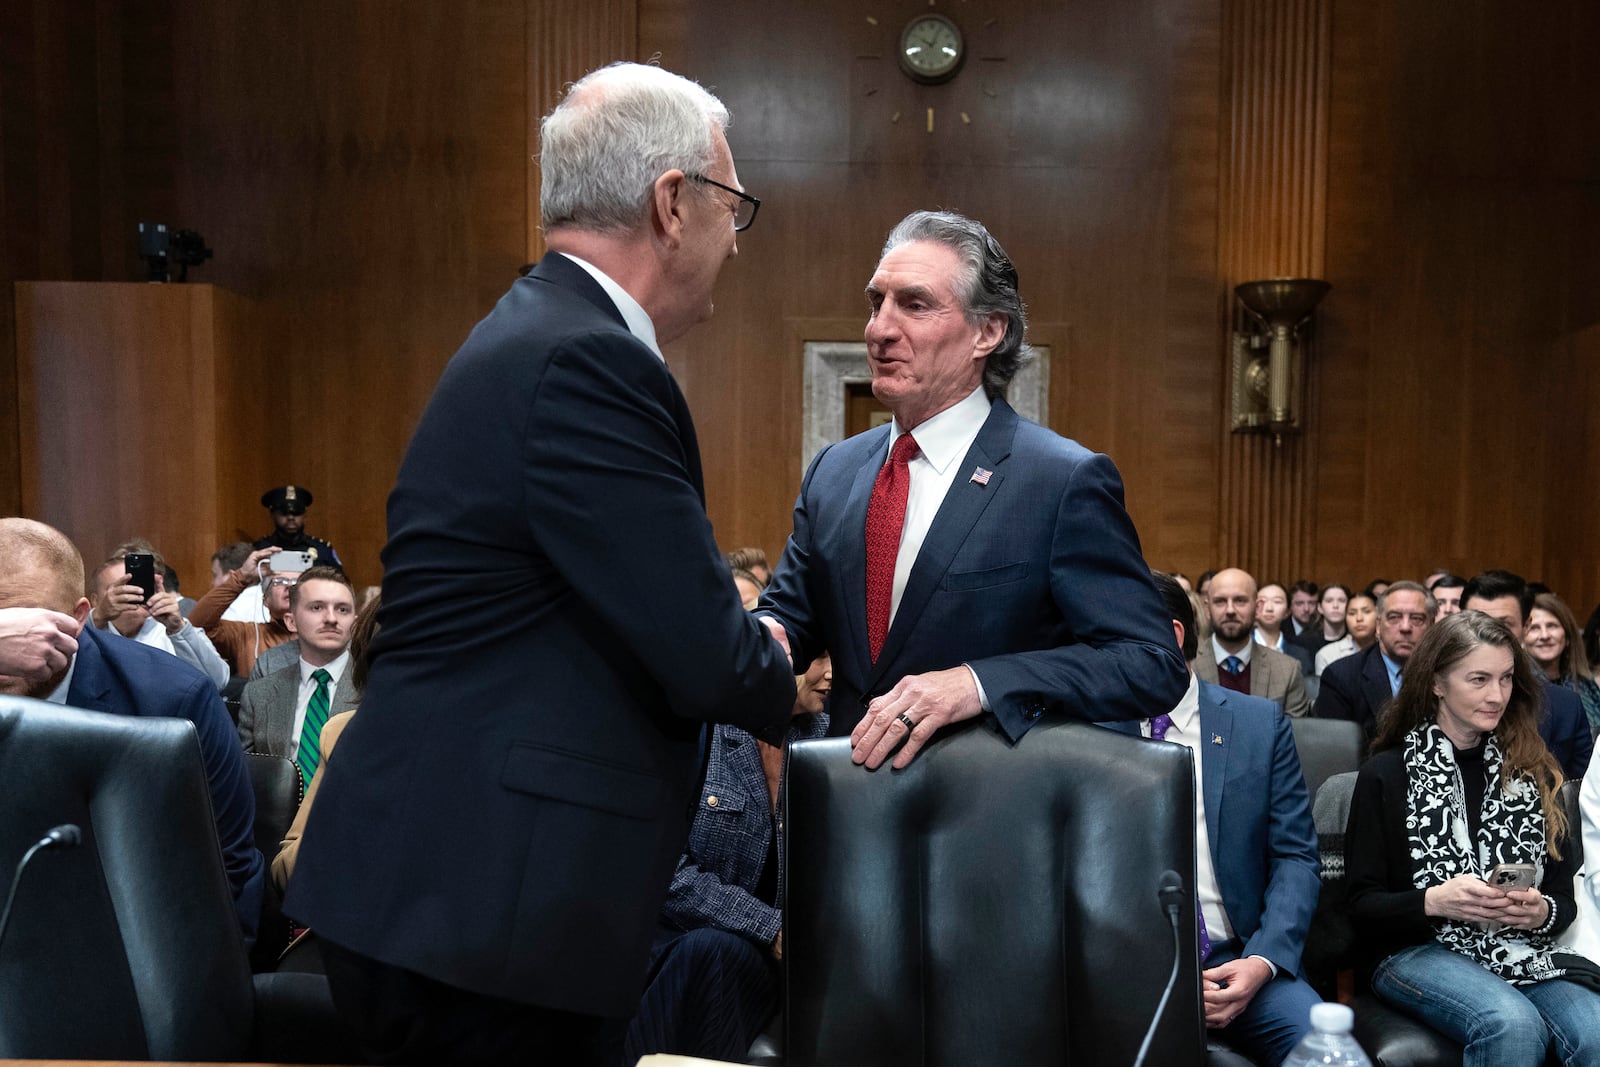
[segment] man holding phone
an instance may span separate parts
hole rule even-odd
[[[162,558],[147,541],[135,540],[118,547],[94,574],[91,594],[94,604],[93,625],[169,653],[204,673],[220,691],[229,682],[229,668],[206,635],[182,616],[177,595],[164,589]]]
[[[283,620],[289,611],[289,589],[298,578],[298,570],[279,573],[272,570],[270,561],[283,551],[275,547],[265,547],[252,552],[241,567],[233,571],[198,599],[188,621],[204,630],[223,657],[231,666],[234,676],[243,678],[249,675],[256,659],[263,652],[294,637]],[[223,619],[223,612],[243,590],[259,581],[263,586],[263,603],[268,617],[266,622],[245,622]]]

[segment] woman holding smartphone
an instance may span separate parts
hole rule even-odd
[[[1357,780],[1347,829],[1346,849],[1350,907],[1358,937],[1376,952],[1371,987],[1382,1000],[1464,1044],[1465,1067],[1539,1067],[1552,1049],[1567,1066],[1600,1062],[1600,969],[1583,957],[1564,952],[1553,941],[1577,914],[1573,893],[1575,827],[1569,827],[1557,798],[1563,775],[1537,732],[1543,693],[1530,658],[1503,623],[1471,610],[1433,624],[1406,665],[1400,692],[1382,715],[1373,749]]]

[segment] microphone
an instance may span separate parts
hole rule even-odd
[[[4,906],[0,911],[0,945],[3,945],[5,933],[8,927],[16,893],[24,871],[36,853],[53,847],[68,848],[79,846],[83,837],[79,825],[67,823],[52,828],[37,842],[27,850],[17,867]]]
[[[1168,869],[1159,876],[1157,897],[1168,917],[1173,936],[1173,959],[1171,971],[1164,990],[1134,1061],[1134,1067],[1141,1067],[1148,1053],[1157,1024],[1164,1013],[1178,976],[1181,957],[1181,940],[1179,932],[1179,919],[1181,907],[1187,895],[1182,878],[1177,872]]]

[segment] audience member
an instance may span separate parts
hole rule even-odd
[[[1253,640],[1257,606],[1257,586],[1252,576],[1236,567],[1217,572],[1210,582],[1211,596],[1206,606],[1213,630],[1210,641],[1200,645],[1191,669],[1200,679],[1232,691],[1275,701],[1292,717],[1303,717],[1310,707],[1299,661]]]
[[[1290,621],[1286,634],[1291,638],[1297,638],[1304,634],[1314,632],[1320,622],[1319,608],[1320,590],[1317,584],[1308,580],[1302,579],[1293,583],[1289,588],[1289,601]]]
[[[1210,584],[1216,573],[1216,570],[1205,570],[1196,579],[1195,588],[1200,597],[1203,604],[1209,604]]]
[[[1427,631],[1407,664],[1406,675],[1357,779],[1344,842],[1350,909],[1363,944],[1376,962],[1371,985],[1379,998],[1466,1046],[1462,1062],[1500,1067],[1540,1067],[1552,1050],[1564,1065],[1590,1067],[1600,1060],[1600,969],[1553,941],[1574,919],[1577,828],[1569,826],[1557,795],[1563,776],[1536,732],[1540,695],[1534,667],[1506,625],[1468,610],[1446,618]],[[1532,887],[1501,889],[1501,865],[1525,865],[1535,872]]]
[[[1131,719],[1174,703],[1183,690],[1184,668],[1124,504],[1120,478],[1110,460],[1021,417],[1002,399],[1007,383],[1030,354],[1016,270],[998,242],[980,222],[953,213],[918,211],[895,225],[868,286],[869,317],[864,333],[874,395],[894,413],[893,421],[822,450],[803,479],[789,541],[757,614],[778,619],[788,631],[799,665],[826,649],[832,652],[836,691],[830,731],[851,734],[854,760],[873,770],[894,752],[894,767],[905,767],[941,726],[989,712],[1010,741],[1019,740],[1048,707],[1099,720]]]
[[[311,553],[315,565],[324,565],[342,569],[342,564],[332,544],[305,533],[305,513],[313,501],[313,493],[301,487],[291,485],[269,489],[261,498],[262,505],[268,509],[274,522],[274,532],[254,541],[252,548],[300,551]]]
[[[762,589],[771,581],[771,570],[764,550],[758,547],[741,547],[725,554],[730,568],[735,571],[743,570],[751,573]]]
[[[1538,721],[1539,732],[1567,777],[1575,780],[1583,777],[1592,756],[1593,735],[1578,695],[1539,672],[1538,677],[1543,686],[1545,711]],[[1521,645],[1536,596],[1520,576],[1506,570],[1496,569],[1479,573],[1467,583],[1462,596],[1463,610],[1478,610],[1504,623]]]
[[[224,581],[202,595],[191,614],[190,621],[205,631],[237,677],[248,677],[258,656],[264,651],[291,639],[292,634],[283,620],[289,609],[289,591],[298,578],[294,573],[276,575],[267,570],[267,560],[280,549],[268,547],[253,551],[243,565],[231,572]],[[242,591],[259,582],[264,586],[263,605],[268,617],[266,622],[244,622],[222,619],[223,611]]]
[[[323,766],[327,765],[345,728],[357,712],[359,700],[365,688],[370,664],[372,644],[380,628],[376,619],[381,606],[381,594],[370,600],[359,612],[350,627],[348,651],[349,663],[347,676],[354,696],[353,706],[330,717],[320,733],[319,741]],[[271,877],[280,894],[286,889],[294,868],[307,819],[323,778],[320,774],[312,779],[286,836],[279,846],[271,865]],[[343,688],[344,677],[339,681]]]
[[[1381,578],[1375,578],[1366,586],[1364,591],[1373,598],[1375,602],[1380,601],[1383,594],[1393,583],[1389,579]]]
[[[1423,581],[1422,584],[1427,591],[1434,594],[1437,602],[1437,592],[1436,587],[1438,582],[1451,574],[1450,570],[1446,568],[1434,568]]]
[[[1577,693],[1593,734],[1600,730],[1600,685],[1596,684],[1574,616],[1563,600],[1554,593],[1536,594],[1525,636],[1525,646],[1548,679]]]
[[[351,625],[355,615],[353,588],[340,570],[321,566],[308,569],[289,590],[289,611],[284,620],[296,637],[300,652],[297,661],[274,674],[248,683],[242,693],[238,732],[246,751],[283,756],[297,763],[304,783],[309,787],[324,757],[319,737],[330,716],[352,708],[358,696],[348,669]]]
[[[38,670],[17,673],[10,639],[0,642],[8,654],[3,691],[88,710],[129,716],[183,718],[194,724],[210,793],[210,807],[241,931],[247,941],[253,941],[261,909],[265,864],[253,841],[254,798],[241,749],[217,689],[202,673],[170,654],[84,624],[92,611],[85,594],[83,561],[76,548],[60,531],[29,519],[0,518],[0,556],[7,564],[0,572],[0,608],[42,608],[71,617],[80,626],[75,653],[47,676]],[[56,616],[35,617],[24,643],[26,664],[42,646],[45,661],[54,666],[64,647],[64,630],[39,635],[39,630],[56,626]]]
[[[1289,721],[1277,704],[1202,682],[1191,673],[1188,691],[1171,712],[1140,722],[1108,724],[1111,729],[1184,745],[1195,753],[1196,887],[1201,924],[1202,994],[1206,1024],[1212,1035],[1264,1067],[1277,1067],[1309,1029],[1309,1009],[1321,1000],[1300,972],[1302,952],[1321,889],[1318,847],[1308,793]],[[1190,601],[1172,577],[1156,573],[1155,582],[1173,619],[1175,634],[1186,659],[1192,663],[1199,652]]]
[[[176,570],[169,562],[163,569],[165,590],[177,596],[180,616],[187,618],[196,600],[182,595],[180,579]]]
[[[135,540],[119,546],[94,573],[90,595],[94,604],[92,616],[94,626],[171,654],[205,674],[220,691],[229,682],[229,668],[206,635],[180,614],[177,594],[165,590],[164,560],[147,541]],[[144,553],[154,556],[156,592],[146,602],[143,590],[129,580],[125,559],[129,553]]]
[[[1435,582],[1432,591],[1437,604],[1436,621],[1461,610],[1461,596],[1467,580],[1449,573]]]
[[[1295,641],[1311,655],[1314,674],[1320,674],[1320,669],[1316,664],[1317,653],[1326,646],[1338,641],[1347,635],[1346,615],[1350,593],[1349,588],[1339,583],[1330,583],[1320,591],[1316,603],[1316,618],[1314,624],[1298,635]]]
[[[731,574],[743,607],[748,611],[753,611],[757,606],[761,592],[764,586],[758,577],[750,571],[742,569],[734,569]]]
[[[1331,642],[1318,651],[1315,658],[1315,672],[1320,678],[1330,664],[1371,647],[1376,640],[1377,622],[1377,608],[1374,599],[1364,593],[1353,593],[1346,603],[1344,619],[1346,631],[1345,636]]]
[[[249,542],[239,541],[221,546],[211,557],[212,588],[223,583],[234,570],[244,566],[245,562],[254,550]],[[259,584],[254,584],[245,588],[223,612],[222,619],[229,621],[252,622],[265,621],[267,617],[262,605],[262,596]]]
[[[789,731],[782,746],[768,745],[736,727],[721,725],[714,730],[706,772],[688,841],[660,917],[646,989],[626,1039],[623,1062],[631,1063],[652,1052],[739,1062],[778,1006],[785,878],[782,830],[784,753],[789,742],[825,735],[832,676],[830,656],[824,651],[797,681],[797,698]]]
[[[1303,674],[1311,674],[1314,666],[1313,658],[1302,646],[1288,639],[1285,624],[1289,617],[1289,604],[1287,590],[1280,583],[1270,582],[1259,588],[1257,592],[1255,625],[1253,631],[1253,640],[1259,644],[1290,657],[1298,664]]]
[[[1189,578],[1181,572],[1170,572],[1172,578],[1176,581],[1186,594],[1193,592],[1193,585]]]
[[[1432,622],[1436,608],[1430,594],[1416,581],[1393,582],[1378,600],[1377,641],[1366,650],[1329,664],[1322,674],[1322,683],[1315,711],[1316,717],[1345,719],[1361,725],[1368,745],[1376,734],[1380,713],[1399,689],[1402,670]]]
[[[730,722],[775,739],[785,734],[795,690],[781,632],[742,611],[706,516],[692,416],[659,351],[711,314],[714,282],[760,202],[742,193],[724,132],[727,110],[701,87],[657,67],[620,62],[579,79],[540,127],[541,227],[548,252],[529,275],[517,280],[450,361],[417,425],[388,501],[383,623],[362,708],[326,769],[284,909],[320,933],[333,994],[366,1049],[409,1063],[470,1059],[615,1066],[645,973],[656,919],[691,823],[707,723]]]

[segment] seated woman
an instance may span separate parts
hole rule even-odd
[[[1371,757],[1359,772],[1345,838],[1350,910],[1357,934],[1375,954],[1372,988],[1381,999],[1465,1045],[1465,1067],[1540,1067],[1550,1049],[1571,1066],[1600,1063],[1600,970],[1584,958],[1563,952],[1553,940],[1576,916],[1573,887],[1575,827],[1569,827],[1556,797],[1563,776],[1537,732],[1543,690],[1531,661],[1503,623],[1471,610],[1433,623],[1406,665],[1400,691],[1381,718]],[[1532,868],[1525,888],[1499,888],[1510,876],[1506,864]]]
[[[1536,596],[1524,634],[1524,645],[1547,677],[1553,682],[1574,691],[1579,697],[1592,734],[1600,730],[1600,686],[1596,683],[1575,617],[1568,606],[1554,593],[1541,593]]]
[[[1297,640],[1313,658],[1325,647],[1347,637],[1346,615],[1351,590],[1339,583],[1331,583],[1322,589],[1318,598],[1318,616],[1320,621],[1314,624],[1298,635]]]
[[[1320,677],[1329,664],[1370,647],[1376,639],[1377,611],[1375,599],[1364,592],[1349,595],[1344,615],[1345,635],[1330,642],[1317,651],[1314,660],[1314,673]]]

